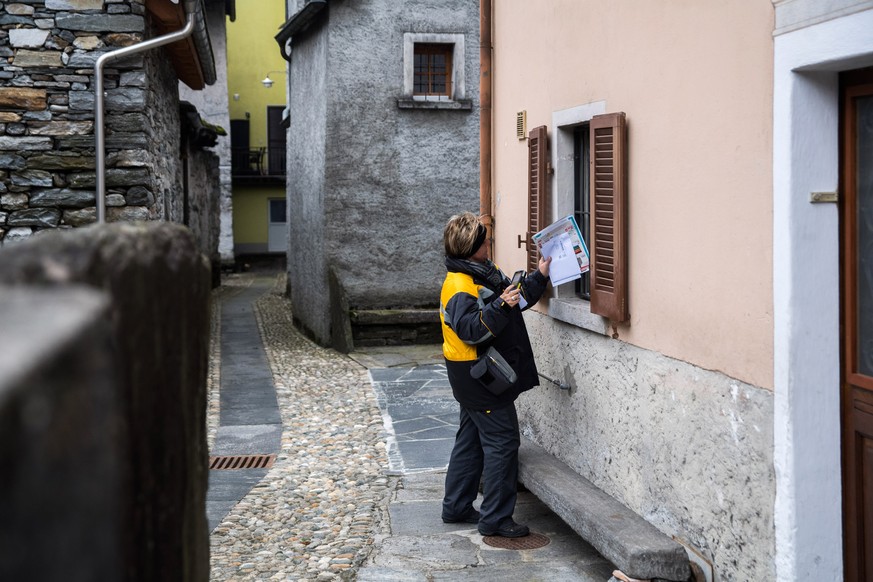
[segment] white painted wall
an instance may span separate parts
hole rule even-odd
[[[873,10],[868,10],[777,36],[775,40],[774,81],[773,163],[774,353],[774,459],[777,483],[775,511],[777,578],[780,582],[842,580],[842,548],[839,398],[840,394],[838,205],[809,203],[810,191],[836,191],[838,184],[838,71],[873,65]]]

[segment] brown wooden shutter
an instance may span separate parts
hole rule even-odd
[[[547,187],[548,157],[548,135],[546,126],[540,126],[530,130],[528,144],[529,149],[528,170],[528,196],[527,267],[528,273],[538,268],[538,252],[531,236],[546,226]]]
[[[590,123],[590,181],[592,237],[591,245],[591,311],[608,318],[614,322],[626,322],[629,318],[628,298],[627,163],[626,118],[624,112],[594,116]]]

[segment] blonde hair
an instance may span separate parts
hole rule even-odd
[[[444,240],[445,252],[447,256],[465,258],[474,254],[477,249],[472,248],[476,241],[480,225],[478,217],[471,212],[467,211],[457,215],[452,216],[447,223],[444,230]]]

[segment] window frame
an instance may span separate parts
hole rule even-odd
[[[414,63],[413,68],[413,98],[426,98],[430,97],[449,98],[453,95],[452,70],[454,47],[454,43],[414,43],[413,48]],[[434,72],[434,56],[444,56],[444,72]],[[427,90],[423,92],[418,90],[418,79],[421,75],[427,79]],[[422,73],[419,69],[419,58],[423,56],[427,56],[427,71]],[[439,92],[433,89],[436,79],[441,79],[445,90]]]
[[[403,78],[401,94],[398,100],[398,107],[405,108],[462,109],[467,110],[472,109],[472,101],[466,98],[466,78],[465,65],[466,51],[464,34],[444,33],[414,33],[408,32],[403,34]],[[416,44],[433,45],[452,45],[452,57],[450,66],[450,91],[444,95],[434,95],[415,94],[414,88],[415,74],[415,48]]]
[[[576,201],[575,132],[580,126],[588,125],[593,117],[607,113],[605,100],[591,103],[553,112],[551,128],[552,141],[551,154],[555,177],[552,181],[551,204],[552,216],[558,217],[576,213]],[[556,286],[548,304],[548,313],[553,318],[590,331],[604,335],[610,335],[609,319],[592,313],[590,300],[584,299],[577,295],[575,283]],[[589,180],[590,168],[582,167],[584,174],[582,180]],[[591,241],[585,240],[588,247],[592,249]]]

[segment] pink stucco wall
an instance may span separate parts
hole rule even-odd
[[[602,100],[606,112],[625,111],[629,129],[630,324],[618,327],[620,340],[765,388],[773,386],[772,163],[773,6],[771,0],[650,2],[634,0],[548,0],[502,0],[494,3],[493,130],[495,261],[508,271],[521,267],[525,255],[517,246],[517,234],[525,234],[527,142],[516,138],[516,112],[526,110],[528,128],[552,123],[552,113]]]

